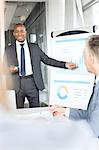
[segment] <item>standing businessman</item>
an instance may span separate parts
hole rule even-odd
[[[94,74],[95,74],[96,78],[96,84],[94,88],[93,87],[93,92],[88,105],[87,110],[75,109],[71,108],[70,110],[70,108],[66,108],[59,106],[57,106],[55,105],[50,108],[50,112],[53,113],[54,116],[59,116],[63,115],[70,118],[71,119],[76,120],[83,119],[87,120],[87,121],[90,125],[96,136],[97,137],[99,138],[99,35],[94,35],[90,37],[85,47],[84,54],[85,63],[88,71]]]
[[[64,62],[55,60],[55,59],[50,58],[41,50],[37,44],[32,44],[27,42],[26,37],[26,29],[24,25],[19,23],[20,24],[16,24],[14,30],[13,34],[16,40],[14,44],[7,47],[5,51],[4,58],[6,59],[8,67],[8,69],[12,77],[13,86],[12,89],[14,89],[16,93],[16,100],[17,108],[24,108],[24,104],[25,98],[26,96],[29,103],[29,107],[35,107],[39,106],[39,90],[43,90],[44,89],[44,85],[42,77],[41,68],[41,62],[43,62],[45,64],[56,67],[71,69],[73,69],[77,66],[75,64],[71,63]]]

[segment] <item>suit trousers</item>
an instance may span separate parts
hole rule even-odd
[[[28,75],[30,76],[20,77],[20,87],[18,93],[16,93],[16,102],[17,108],[24,108],[25,97],[26,97],[29,103],[29,107],[31,108],[34,107],[38,107],[40,106],[39,101],[39,91],[36,86],[35,83],[34,78],[33,80],[33,75]]]

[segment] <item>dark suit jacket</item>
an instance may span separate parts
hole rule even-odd
[[[75,120],[82,119],[86,119],[92,128],[96,136],[99,137],[99,82],[98,82],[95,87],[94,89],[94,93],[93,93],[91,98],[90,99],[87,110],[70,109],[70,113],[69,117],[72,119],[77,119]]]
[[[44,88],[44,84],[41,71],[41,62],[43,62],[45,64],[56,67],[65,68],[66,68],[65,66],[65,62],[61,61],[58,61],[49,57],[41,50],[37,44],[28,44],[30,53],[31,62],[33,74],[33,77],[36,85],[39,90],[43,90]],[[7,61],[8,68],[11,64],[12,65],[18,66],[18,62],[16,50],[16,45],[14,44],[12,45],[7,47],[5,51],[4,57]],[[11,73],[13,84],[13,88],[11,88],[15,90],[18,91],[20,87],[19,86],[20,78],[18,73],[13,73],[12,75]]]

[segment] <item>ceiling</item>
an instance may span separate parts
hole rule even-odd
[[[15,24],[21,22],[19,23],[23,23],[29,15],[34,8],[37,3],[38,2],[23,2],[15,1],[17,2],[13,1],[9,1],[5,2],[5,13],[4,11],[5,17],[5,31],[7,31],[9,29],[13,29],[13,27]]]

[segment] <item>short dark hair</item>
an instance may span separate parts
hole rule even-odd
[[[89,49],[99,58],[99,35],[93,35],[89,37],[88,44]]]
[[[17,26],[24,26],[25,28],[24,24],[20,23],[16,23],[18,24],[15,24],[14,29],[15,30]]]

